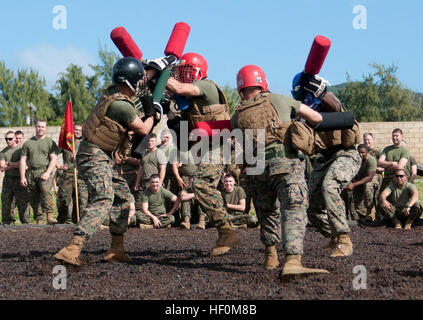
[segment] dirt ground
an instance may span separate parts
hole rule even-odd
[[[351,236],[355,251],[352,257],[331,259],[325,245],[329,242],[313,229],[309,228],[306,237],[303,261],[306,266],[324,268],[330,271],[330,275],[322,275],[281,283],[278,278],[281,269],[266,272],[262,267],[264,259],[263,247],[259,240],[259,229],[238,230],[243,240],[238,248],[221,257],[210,257],[209,252],[217,238],[217,229],[197,230],[183,230],[176,228],[157,230],[130,229],[126,234],[126,249],[133,261],[128,264],[112,264],[101,261],[109,246],[110,236],[108,230],[101,230],[85,244],[82,256],[83,266],[79,268],[70,266],[52,273],[57,263],[52,255],[68,243],[72,234],[73,226],[0,227],[0,300],[30,300],[34,299],[63,300],[95,299],[104,300],[288,300],[308,299],[325,300],[367,300],[382,299],[423,300],[423,226],[416,226],[410,232],[383,227],[353,227]],[[58,289],[58,275],[66,278],[60,281]],[[59,289],[65,285],[66,289]]]

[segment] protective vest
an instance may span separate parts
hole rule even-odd
[[[116,100],[121,100],[126,101],[132,105],[135,108],[134,104],[129,97],[121,93],[116,93],[112,94],[110,91],[112,87],[109,87],[103,94],[103,96],[91,112],[83,126],[83,134],[85,138],[96,145],[103,150],[108,151],[115,151],[121,148],[126,138],[128,138],[127,129],[117,122],[105,116],[111,103]],[[120,154],[125,154],[127,150],[120,150]],[[131,146],[126,143],[125,149]]]
[[[358,123],[355,119],[352,129],[337,130],[324,132],[315,132],[315,136],[314,139],[315,143],[314,148],[315,153],[331,153],[333,149],[335,151],[344,148],[349,148],[357,144],[361,143],[361,136]]]
[[[253,138],[256,143],[257,141],[257,129],[265,129],[265,144],[266,146],[274,142],[279,142],[283,144],[290,144],[290,140],[289,135],[286,134],[287,130],[291,123],[291,121],[280,121],[278,114],[270,101],[270,93],[265,92],[256,96],[252,102],[243,101],[237,108],[238,118],[238,126],[244,133],[246,129],[253,129]]]
[[[193,130],[195,122],[211,121],[222,120],[230,120],[230,115],[229,106],[226,98],[224,94],[220,88],[215,82],[211,81],[216,87],[218,91],[219,97],[219,104],[215,104],[207,106],[200,107],[196,102],[195,98],[189,101],[190,106],[188,109],[181,112],[181,115],[184,120],[188,120],[189,124],[189,131]]]

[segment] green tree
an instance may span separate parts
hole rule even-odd
[[[422,102],[421,98],[417,98],[413,92],[401,84],[396,75],[398,69],[395,65],[387,66],[374,63],[369,65],[374,69],[374,72],[364,76],[361,82],[357,81],[353,82],[347,73],[347,84],[338,90],[336,94],[349,111],[353,111],[357,120],[363,122],[390,121],[414,121],[423,119],[423,115]]]
[[[54,107],[58,117],[57,121],[60,123],[63,117],[66,106],[69,99],[72,99],[74,122],[84,122],[96,102],[95,97],[90,86],[93,86],[93,79],[85,75],[82,70],[82,67],[72,64],[67,67],[65,72],[59,74],[59,78],[56,82],[54,88],[57,92],[55,99],[55,105]]]
[[[226,97],[227,98],[230,109],[230,113],[232,116],[235,112],[235,110],[238,105],[240,101],[240,98],[237,89],[234,89],[229,86],[230,85],[225,85],[222,89],[222,90]]]
[[[0,112],[1,116],[0,122],[0,126],[25,126],[30,117],[34,119],[41,118],[48,121],[55,118],[52,108],[50,95],[45,88],[46,84],[45,78],[40,77],[37,71],[30,69],[18,69],[15,73],[7,68],[4,62],[0,62]],[[31,114],[29,106],[35,106]]]

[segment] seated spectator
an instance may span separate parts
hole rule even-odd
[[[397,170],[395,173],[395,181],[386,187],[382,192],[380,196],[380,208],[384,215],[386,215],[394,224],[396,229],[402,229],[402,223],[405,219],[404,230],[410,230],[411,226],[415,219],[419,218],[423,211],[423,207],[419,199],[419,194],[415,185],[407,181],[407,176],[405,170]]]
[[[377,181],[378,177],[376,175],[377,161],[374,157],[370,155],[368,147],[364,144],[360,144],[357,149],[362,160],[362,163],[358,173],[349,184],[344,187],[347,193],[347,212],[351,220],[367,220],[365,221],[373,220],[371,216],[372,212],[374,195],[375,190],[374,185]]]
[[[251,227],[256,227],[258,222],[256,217],[249,214],[244,214],[246,203],[246,195],[242,187],[238,186],[235,186],[235,179],[232,175],[228,174],[224,178],[224,184],[223,199],[229,215],[230,216],[229,221],[236,227],[244,228]]]
[[[182,221],[180,225],[181,229],[190,229],[192,215],[196,207],[198,214],[198,223],[197,228],[204,230],[206,227],[207,215],[203,212],[198,204],[195,200],[195,195],[192,188],[193,177],[189,177],[188,185],[179,193],[179,198],[181,202],[181,211]]]
[[[143,194],[141,200],[141,208],[142,212],[137,211],[135,224],[139,224],[140,229],[144,229],[163,228],[170,227],[175,220],[174,213],[179,206],[180,202],[177,196],[166,189],[162,187],[160,176],[157,174],[153,174],[150,178],[148,189]],[[170,211],[166,213],[165,203],[167,200],[172,201],[174,204]]]

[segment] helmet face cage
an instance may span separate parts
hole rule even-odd
[[[193,65],[189,65],[184,63],[180,63],[176,68],[175,74],[174,75],[176,80],[183,83],[191,83],[195,80],[199,80],[199,76],[200,70],[198,67],[194,67]]]

